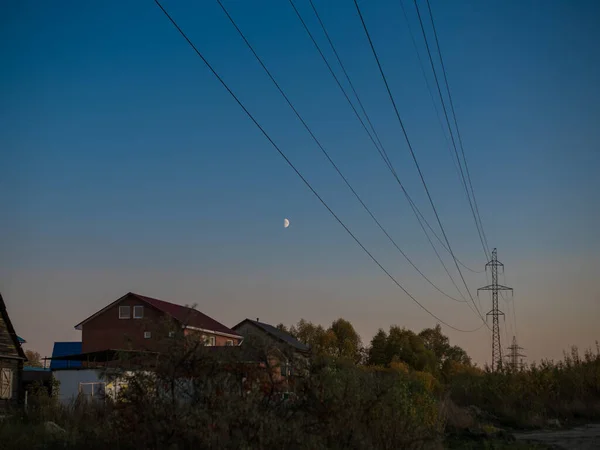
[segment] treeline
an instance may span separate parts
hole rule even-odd
[[[559,362],[546,361],[516,370],[506,368],[496,372],[474,366],[464,350],[451,344],[439,326],[416,332],[395,326],[380,330],[366,346],[350,322],[339,318],[326,328],[303,320],[285,329],[314,350],[309,360],[300,359],[290,385],[281,391],[281,381],[263,369],[274,365],[269,344],[249,339],[240,347],[205,347],[197,336],[177,334],[151,371],[133,371],[118,399],[98,405],[80,401],[66,408],[42,393],[31,397],[29,408],[0,423],[0,448],[123,449],[263,449],[278,448],[303,449],[424,449],[453,448],[541,448],[518,446],[501,427],[517,428],[555,426],[578,420],[592,421],[600,419],[600,347],[581,354],[574,348]],[[247,380],[255,380],[255,388],[249,388]],[[493,445],[480,439],[494,439]]]
[[[450,343],[449,338],[443,334],[440,324],[417,333],[394,325],[387,332],[381,328],[366,347],[362,345],[360,337],[350,322],[339,318],[327,328],[302,320],[292,327],[278,326],[311,347],[317,355],[347,359],[365,368],[403,371],[421,380],[447,410],[452,411],[448,416],[449,428],[465,428],[482,421],[502,426],[525,428],[577,421],[600,421],[600,345],[597,341],[595,349],[588,349],[582,355],[575,346],[565,353],[561,361],[546,360],[516,368],[506,364],[499,370],[493,371],[488,367],[478,368],[463,349]]]
[[[374,366],[386,368],[404,366],[408,369],[432,374],[437,377],[447,377],[452,373],[474,367],[470,358],[462,348],[450,344],[448,337],[444,335],[439,324],[432,328],[427,328],[418,333],[395,325],[391,326],[387,332],[380,328],[368,345],[364,347],[359,335],[349,321],[341,318],[334,321],[328,329],[302,319],[295,325],[288,327],[279,323],[278,328],[289,333],[306,345],[310,346],[315,355],[347,359],[361,365]]]

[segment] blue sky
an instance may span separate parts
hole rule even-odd
[[[302,317],[326,324],[340,316],[351,319],[367,342],[377,328],[397,324],[417,329],[434,324],[362,252],[284,162],[152,2],[64,3],[12,2],[1,5],[0,49],[5,68],[0,74],[0,206],[0,285],[17,329],[33,347],[47,353],[55,340],[78,339],[74,324],[129,290],[181,303],[197,303],[200,310],[231,326],[246,317],[290,323]],[[488,239],[506,265],[508,281],[515,289],[519,339],[531,357],[558,357],[570,343],[589,347],[597,338],[595,320],[600,318],[600,289],[595,285],[594,264],[599,263],[600,123],[600,9],[594,1],[507,2],[431,1],[467,156]],[[446,291],[455,293],[392,176],[385,168],[287,2],[227,0],[225,5],[309,125],[366,203],[415,263]],[[478,321],[466,307],[447,300],[425,283],[392,247],[338,177],[254,59],[216,2],[164,2],[165,7],[294,163],[342,219],[407,289],[438,315],[454,325],[472,329]],[[363,0],[360,4],[430,190],[457,256],[478,269],[485,263],[472,218],[426,87],[399,1]],[[435,221],[351,1],[314,1],[405,186],[433,225]],[[482,362],[489,358],[486,333],[448,333]],[[295,2],[328,55],[334,61],[307,1]],[[409,23],[426,58],[413,3],[405,0]],[[487,283],[483,275],[464,272],[471,291]],[[283,217],[291,218],[291,228],[283,229]]]

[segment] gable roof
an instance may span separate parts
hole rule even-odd
[[[116,304],[128,297],[133,297],[140,301],[145,303],[170,316],[180,323],[185,326],[236,338],[242,338],[239,334],[217,321],[193,308],[183,306],[157,299],[129,292],[129,293],[113,302],[75,326],[76,329],[80,329],[86,323]]]
[[[27,359],[19,341],[18,337],[13,326],[7,311],[5,302],[0,292],[0,314],[8,330],[8,332],[20,358],[24,360],[28,360]]]
[[[52,358],[63,356],[72,355],[76,355],[81,354],[82,350],[82,342],[55,342],[53,347]],[[57,360],[51,359],[50,370],[64,369],[71,368],[82,368],[82,361],[75,361]]]
[[[274,338],[289,345],[295,349],[301,352],[306,352],[310,351],[310,347],[304,344],[298,340],[288,333],[283,331],[272,325],[249,319],[245,319],[245,320],[234,326],[232,330],[236,330],[245,323],[250,323],[256,327],[260,329]]]

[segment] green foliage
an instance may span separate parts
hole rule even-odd
[[[341,318],[333,322],[329,330],[332,332],[335,337],[335,343],[334,356],[341,358],[345,358],[357,362],[360,360],[360,354],[362,345],[360,337],[350,322]]]
[[[357,363],[361,361],[363,354],[361,339],[351,323],[341,318],[334,321],[327,330],[322,325],[317,325],[302,319],[288,331],[299,340],[310,347],[314,355],[321,356],[329,356],[341,358],[346,358]],[[280,329],[286,329],[282,324]]]
[[[259,449],[282,448],[305,449],[354,449],[358,448],[405,449],[431,448],[442,440],[444,422],[439,412],[438,403],[426,380],[392,369],[378,369],[357,365],[349,358],[317,357],[304,367],[294,385],[286,388],[291,394],[285,398],[280,393],[278,381],[269,375],[269,348],[253,348],[262,365],[249,365],[244,356],[227,356],[214,349],[196,345],[185,336],[180,342],[171,344],[169,353],[157,362],[152,371],[136,371],[126,378],[126,386],[117,402],[108,402],[99,409],[97,404],[79,403],[68,409],[57,405],[43,417],[29,412],[13,422],[11,427],[0,426],[0,442],[9,443],[6,448],[75,448],[166,449]],[[49,419],[63,429],[57,436],[44,426]]]
[[[410,330],[396,326],[391,326],[388,335],[381,328],[373,338],[368,353],[367,363],[371,365],[379,365],[389,367],[393,363],[402,362],[406,364],[410,369],[418,371],[425,371],[434,374],[438,373],[440,364],[437,356],[434,350],[426,346],[426,342],[421,336],[416,334]]]
[[[25,363],[25,366],[32,367],[43,367],[41,357],[39,353],[31,350],[26,350],[25,353],[27,360]]]
[[[379,329],[371,341],[371,344],[368,350],[368,354],[367,363],[374,366],[386,366],[389,362],[387,359],[386,352],[387,334],[383,329]]]
[[[477,375],[467,372],[452,373],[449,380],[449,390],[455,403],[464,406],[475,405],[497,418],[499,422],[509,425],[524,427],[544,426],[548,419],[575,420],[598,420],[600,416],[600,351],[593,352],[588,350],[582,358],[577,349],[573,348],[569,354],[565,354],[564,361],[555,362],[546,360],[522,370],[505,370],[494,372],[488,370]]]

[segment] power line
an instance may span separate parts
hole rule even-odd
[[[432,231],[435,236],[442,242],[411,198],[398,176],[380,140],[381,150],[378,146],[373,136],[369,131],[361,117],[332,68],[313,35],[292,0],[288,0],[309,37],[328,69],[347,101],[350,105],[355,115],[368,135],[371,141],[384,161],[399,185],[401,189],[408,201],[420,225],[437,257],[454,286],[461,297],[466,300],[464,296],[449,271],[430,238],[421,221],[421,218]]]
[[[387,163],[388,168],[402,189],[415,214],[421,218],[416,217],[429,242],[449,277],[463,299],[465,298],[460,291],[453,279],[422,224],[421,219],[424,222],[446,251],[450,252],[442,240],[432,227],[405,190],[394,169],[393,166],[369,116],[359,96],[327,30],[312,0],[308,0],[329,44],[353,92],[362,111],[366,118],[381,149],[381,151],[370,135],[371,140],[382,157]],[[351,101],[320,48],[302,17],[300,13],[295,6],[292,0],[289,1],[304,28],[340,89],[354,111],[356,116],[366,130],[364,123],[356,111]],[[469,267],[457,258],[458,263],[468,270],[475,273],[483,273]],[[381,154],[382,149],[384,154]]]
[[[439,292],[450,299],[459,302],[465,302],[465,300],[460,300],[453,297],[442,290],[435,284],[419,269],[394,240],[382,225],[352,186],[346,177],[341,171],[309,126],[300,114],[284,91],[271,73],[230,14],[223,4],[221,0],[216,0],[231,23],[268,76],[314,141],[338,174],[342,179],[369,215],[394,246],[417,272],[433,287]]]
[[[460,173],[460,160],[455,160],[452,148],[447,136],[445,130],[437,104],[435,101],[433,91],[430,85],[418,47],[414,34],[412,30],[406,9],[403,0],[399,0],[407,26],[419,64],[424,79],[440,126],[454,165],[460,182],[466,189],[465,182]],[[460,259],[456,258],[459,264],[464,268],[474,273],[484,273],[486,270],[476,270],[464,264]],[[445,250],[449,252],[442,240],[435,233],[431,227],[429,227]]]
[[[414,2],[420,26],[425,43],[427,52],[433,73],[444,115],[450,134],[452,145],[457,159],[459,163],[460,174],[465,191],[475,223],[485,256],[489,259],[489,251],[483,238],[482,231],[480,228],[471,197],[468,190],[466,178],[461,164],[454,136],[443,95],[441,89],[433,59],[429,45],[428,39],[425,31],[417,0],[414,0]]]
[[[336,220],[361,248],[393,282],[423,310],[436,320],[450,328],[460,332],[473,332],[482,328],[482,326],[472,330],[464,330],[453,326],[442,320],[424,306],[395,279],[368,250],[352,232],[335,213],[300,172],[288,158],[257,120],[250,112],[208,61],[169,14],[158,0],[154,0],[157,5],[169,20],[194,51],[202,60],[208,68],[260,131],[285,161],[293,170],[314,195]]]
[[[426,0],[436,44],[447,91],[452,114],[453,116],[459,142],[467,175],[468,182],[470,187],[477,216],[479,220],[479,223],[486,247],[489,254],[489,246],[483,225],[476,198],[465,153],[464,148],[455,110],[451,92],[443,59],[438,37],[432,12],[429,0]]]
[[[434,203],[426,183],[422,172],[411,144],[403,122],[401,118],[397,107],[378,57],[367,27],[359,7],[357,0],[354,0],[354,3],[375,59],[393,107],[407,143],[409,149],[425,190],[426,193],[449,250],[453,258],[456,267],[464,284],[468,294],[473,304],[477,310],[482,320],[485,322],[485,320],[478,309],[474,299],[469,289],[451,248],[449,241]]]
[[[309,0],[311,6],[329,44],[341,68],[358,103],[360,108],[366,119],[379,145],[386,155],[385,149],[373,124],[361,100],[341,59],[321,17],[316,8],[312,0]],[[412,211],[419,214],[424,222],[447,252],[448,250],[444,243],[436,233],[417,207],[415,205]],[[306,25],[297,9],[294,8],[295,11],[307,32],[312,39],[310,31]],[[477,273],[482,273],[485,271],[478,271],[471,268],[466,265],[457,258],[457,260],[463,267],[472,272]],[[430,90],[431,97],[438,116],[439,123],[443,131],[443,126],[435,103],[433,100],[433,95]],[[388,166],[394,176],[397,178],[397,176],[389,158],[387,158]],[[326,57],[319,51],[326,64],[328,65]],[[313,42],[317,48],[319,50],[320,48],[314,39]],[[408,199],[412,207],[412,199],[408,195]],[[345,92],[340,83],[338,83],[341,90]],[[416,47],[416,43],[413,37],[413,42]],[[420,62],[420,57],[417,51],[417,55]],[[352,107],[352,104],[348,98],[347,99]],[[429,86],[426,76],[425,78],[429,88]],[[336,78],[337,78],[334,73],[331,74]],[[426,237],[428,233],[424,230]],[[424,74],[422,62],[421,65]],[[458,166],[456,168],[458,172]],[[451,153],[450,146],[449,149]]]
[[[449,151],[451,159],[454,164],[460,182],[464,185],[464,180],[461,178],[459,165],[460,161],[455,160],[455,156],[452,149],[451,144],[447,137],[445,128],[443,124],[439,109],[435,100],[432,87],[429,82],[421,55],[413,32],[403,0],[400,0],[400,4],[411,39],[418,61],[421,71],[427,87],[432,104],[436,113],[436,118],[437,118]],[[479,271],[481,274],[483,271]]]
[[[513,316],[514,333],[517,339],[519,338],[517,325],[516,308],[514,293],[514,291],[511,291],[512,308]],[[507,277],[505,273],[504,274],[503,272],[505,285],[507,285],[508,284]]]

